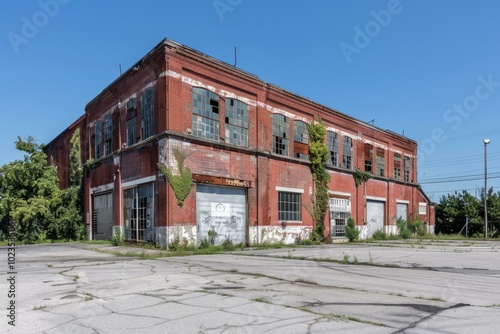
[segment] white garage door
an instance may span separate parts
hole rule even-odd
[[[211,186],[198,184],[196,190],[197,233],[197,242],[199,243],[204,239],[209,240],[208,232],[212,230],[216,232],[215,244],[222,244],[225,240],[229,240],[234,244],[245,243],[246,217],[246,209],[247,205],[246,194],[246,189]]]
[[[97,195],[93,196],[93,215],[92,224],[93,240],[106,240],[110,238],[112,234],[113,222],[113,218],[112,193]]]
[[[384,215],[385,209],[385,202],[379,201],[367,200],[367,223],[369,226],[369,230],[367,236],[368,238],[372,237],[373,233],[378,230],[382,230],[384,228],[385,214]]]

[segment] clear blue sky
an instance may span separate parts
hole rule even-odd
[[[500,19],[500,2],[492,0],[475,1],[469,0],[390,0],[355,1],[257,0],[107,1],[51,0],[29,1],[6,0],[1,3],[0,84],[2,120],[0,165],[23,157],[14,147],[17,136],[33,136],[41,143],[47,143],[83,114],[85,105],[119,75],[119,64],[126,70],[166,37],[232,64],[234,47],[238,49],[237,66],[267,81],[367,122],[375,118],[374,125],[416,139],[421,147],[419,158],[419,181],[430,198],[435,201],[448,191],[467,189],[473,193],[484,185],[483,138],[491,138],[488,151],[489,186],[500,188],[500,138]],[[443,177],[449,183],[424,183]],[[457,181],[462,178],[475,180]]]

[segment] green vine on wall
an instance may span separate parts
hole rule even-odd
[[[177,162],[179,173],[179,175],[174,175],[171,169],[172,168],[168,168],[163,164],[158,163],[158,168],[160,172],[166,175],[168,182],[172,188],[176,197],[178,205],[182,206],[185,199],[189,194],[194,183],[193,184],[192,174],[189,168],[184,166],[184,161],[189,155],[177,148],[173,148],[173,154]]]
[[[353,175],[353,176],[355,183],[356,188],[360,186],[361,184],[367,182],[371,177],[372,179],[372,174],[360,170],[356,170]]]
[[[321,121],[317,122],[313,120],[308,126],[309,137],[310,141],[309,152],[309,159],[311,163],[310,167],[315,185],[315,189],[312,200],[313,204],[312,209],[308,210],[315,224],[315,227],[311,236],[311,239],[320,239],[315,241],[323,241],[325,228],[324,223],[325,218],[329,203],[329,197],[327,184],[330,179],[330,176],[326,170],[325,164],[328,160],[328,149],[324,142],[326,134],[326,129]]]

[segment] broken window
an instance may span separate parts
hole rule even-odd
[[[153,88],[147,88],[143,93],[141,97],[141,117],[142,141],[154,135],[154,93]]]
[[[225,112],[225,138],[227,143],[232,144],[237,146],[248,147],[248,106],[242,102],[238,100],[232,99],[226,99],[225,102],[226,109]]]
[[[285,192],[278,192],[278,217],[279,221],[301,221],[301,193]]]
[[[127,102],[126,109],[126,143],[128,147],[136,143],[138,139],[137,136],[137,102],[136,98],[132,98]]]
[[[295,157],[303,159],[308,159],[308,152],[309,134],[307,129],[307,125],[305,122],[298,120],[294,120],[294,149]]]
[[[95,124],[95,145],[94,158],[97,159],[101,158],[102,156],[102,122],[101,120],[97,120]]]
[[[365,171],[371,173],[373,172],[373,145],[369,144],[365,144],[364,147],[364,151]]]
[[[411,158],[407,156],[405,156],[404,159],[404,173],[405,171],[404,177],[404,181],[407,182],[413,182],[411,179]]]
[[[219,96],[208,90],[195,87],[192,91],[192,134],[199,137],[215,140],[219,141]]]
[[[112,147],[113,128],[112,121],[112,114],[109,114],[105,116],[104,123],[104,156],[111,154],[113,150]]]
[[[353,169],[352,159],[353,153],[353,143],[352,138],[348,137],[349,136],[344,136],[343,143],[343,163],[342,167],[349,169]]]
[[[394,153],[394,179],[399,180],[401,179],[401,155],[398,153]]]
[[[338,146],[339,146],[337,133],[336,133],[332,131],[327,131],[327,136],[326,141],[327,139],[327,145],[329,153],[329,159],[328,163],[329,165],[338,166]]]
[[[382,148],[377,148],[376,167],[378,176],[384,177],[385,173],[385,150]]]
[[[273,152],[277,154],[288,156],[289,152],[289,118],[281,114],[273,114]]]

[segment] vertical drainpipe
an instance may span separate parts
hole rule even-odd
[[[166,229],[166,250],[169,250],[169,227],[170,215],[169,196],[168,185],[165,179],[164,186],[166,204],[165,206],[167,211],[165,215],[166,223],[165,221]],[[165,110],[165,114],[166,130],[170,130],[169,125],[169,114],[168,112],[169,108],[168,81],[168,77],[169,76],[165,75]],[[165,72],[168,73],[168,58],[166,52],[166,46],[164,46],[164,54]],[[167,149],[169,139],[167,135],[165,149]]]

